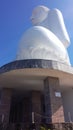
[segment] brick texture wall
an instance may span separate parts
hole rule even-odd
[[[60,94],[61,94],[60,90],[59,79],[57,78],[49,77],[45,79],[44,82],[44,87],[45,101],[45,113],[48,118],[46,118],[46,122],[49,123],[47,122],[57,123],[64,122],[64,114],[63,109],[62,98]],[[56,95],[57,92],[58,95]]]

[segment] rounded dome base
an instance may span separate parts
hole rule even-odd
[[[29,59],[37,59],[52,60],[58,61],[66,64],[70,65],[69,58],[66,50],[64,46],[60,41],[52,32],[45,28],[40,26],[35,26],[33,27],[26,31],[26,32],[23,36],[21,40],[19,49],[17,55],[16,60]]]

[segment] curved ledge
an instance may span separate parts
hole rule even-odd
[[[50,60],[35,59],[31,59],[27,60],[17,60],[4,65],[1,67],[0,68],[0,74],[3,73],[13,70],[19,69],[30,68],[45,68],[58,70],[73,74],[73,68],[72,67],[59,62]]]

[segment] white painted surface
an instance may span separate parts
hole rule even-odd
[[[65,116],[65,121],[67,122],[71,122],[72,121],[73,123],[73,89],[72,88],[68,88],[67,90],[62,93],[63,99],[64,110]]]
[[[32,24],[38,26],[39,25],[43,26],[48,29],[56,35],[65,46],[66,47],[69,45],[70,41],[67,31],[65,26],[63,17],[61,11],[57,9],[51,9],[51,10],[44,6],[38,6],[33,10],[31,18],[32,22]]]
[[[64,23],[63,18],[61,13],[58,9],[50,10],[46,7],[42,6],[39,6],[35,8],[32,14],[32,15],[31,19],[33,24],[37,26],[34,26],[29,29],[24,33],[22,38],[21,39],[18,52],[17,55],[16,60],[27,59],[42,59],[53,60],[57,61],[70,65],[70,63],[68,55],[66,48],[68,45],[70,41]]]

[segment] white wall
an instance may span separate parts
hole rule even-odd
[[[66,122],[70,122],[70,120],[73,121],[73,89],[71,88],[67,90],[62,93],[63,100],[64,112],[65,116],[65,120]]]

